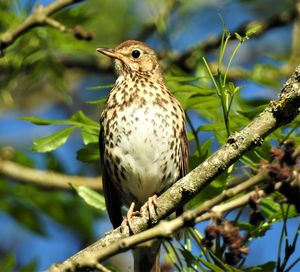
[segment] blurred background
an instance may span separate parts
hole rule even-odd
[[[91,119],[98,122],[103,104],[88,101],[103,101],[111,88],[91,88],[113,84],[116,78],[111,61],[94,50],[98,47],[112,48],[127,39],[137,39],[145,42],[157,51],[165,71],[167,82],[172,89],[178,88],[178,82],[171,81],[174,76],[194,76],[200,79],[193,83],[211,91],[209,79],[204,77],[205,69],[202,59],[204,55],[213,72],[218,62],[220,39],[225,25],[233,37],[235,32],[244,33],[250,22],[260,24],[260,30],[241,45],[233,62],[228,77],[237,86],[241,86],[235,110],[253,110],[265,105],[272,99],[277,97],[282,85],[299,62],[300,51],[299,8],[296,0],[189,0],[185,1],[131,0],[86,0],[66,7],[50,17],[73,31],[62,32],[52,26],[43,26],[32,28],[4,50],[0,62],[0,158],[34,169],[55,171],[67,175],[94,177],[102,175],[98,162],[88,163],[77,160],[77,151],[85,146],[79,129],[74,132],[64,145],[48,153],[35,152],[31,150],[34,139],[47,136],[61,129],[59,125],[40,126],[21,120],[19,116],[35,116],[41,118],[57,120],[67,119],[76,112],[80,110]],[[0,271],[42,271],[55,262],[60,262],[94,241],[111,229],[106,214],[86,204],[72,188],[59,189],[48,187],[44,189],[0,171]],[[209,96],[203,95],[197,105],[188,97],[177,93],[189,116],[189,131],[196,128],[198,137],[191,140],[191,166],[195,166],[225,141],[225,130],[208,128],[214,117],[213,104],[206,106],[210,101]],[[20,25],[33,11],[38,4],[46,6],[56,1],[44,0],[0,0],[0,36]],[[276,260],[279,234],[282,228],[282,222],[273,224],[264,236],[248,244],[250,251],[246,259],[245,267]],[[238,41],[231,39],[223,61],[227,64]],[[293,237],[299,224],[299,216],[289,220],[288,231]],[[196,153],[197,141],[207,147],[205,156]],[[241,128],[245,123],[235,123],[233,118],[232,128]],[[294,128],[293,134],[299,141],[299,128]],[[253,163],[258,163],[261,156],[251,156]],[[207,223],[199,224],[198,229],[202,232]],[[277,143],[274,136],[267,146]],[[127,262],[128,255],[117,262]],[[292,271],[300,271],[298,264]]]

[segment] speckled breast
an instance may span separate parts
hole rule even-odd
[[[105,146],[104,161],[115,187],[123,197],[122,202],[128,206],[134,201],[139,208],[149,197],[155,194],[159,194],[174,183],[178,178],[180,174],[180,134],[184,125],[182,110],[178,102],[169,92],[164,86],[156,83],[148,84],[144,83],[134,87],[129,87],[127,79],[127,83],[124,87],[125,82],[120,81],[111,92],[101,119],[104,130],[104,141]]]

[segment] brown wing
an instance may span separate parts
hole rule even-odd
[[[180,156],[181,154],[180,163],[180,175],[179,179],[183,177],[188,173],[189,169],[189,165],[188,161],[189,157],[189,153],[188,142],[186,132],[186,128],[184,127],[181,133],[180,142]],[[180,216],[183,212],[183,206],[180,206],[176,208],[176,216]],[[182,235],[180,234],[177,236],[179,237]]]
[[[106,206],[110,220],[114,228],[117,228],[121,224],[123,219],[121,210],[121,206],[122,206],[116,190],[110,177],[110,175],[106,167],[104,162],[103,157],[105,153],[104,137],[103,133],[104,133],[102,128],[101,128],[99,136],[99,147],[102,165],[102,175],[103,191],[105,199]]]
[[[188,174],[189,169],[189,165],[188,161],[189,157],[189,150],[187,136],[186,132],[186,128],[184,127],[182,131],[181,137],[180,140],[181,161],[180,178],[181,178]]]

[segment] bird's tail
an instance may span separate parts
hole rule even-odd
[[[133,250],[134,260],[134,271],[137,272],[159,272],[160,270],[160,249],[161,241],[157,239],[153,239],[155,240],[148,241],[139,245]]]

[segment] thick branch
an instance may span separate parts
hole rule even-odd
[[[299,65],[294,73],[284,86],[281,92],[279,99],[271,102],[269,106],[252,122],[241,131],[232,135],[225,144],[205,161],[183,178],[177,182],[157,199],[157,220],[163,219],[176,210],[179,205],[186,203],[219,175],[235,162],[247,151],[263,143],[265,137],[279,127],[292,121],[299,114],[300,100],[300,67]],[[101,248],[106,247],[123,238],[130,236],[130,232],[128,226],[122,226],[110,232],[93,244],[74,255],[67,261],[72,267],[69,268],[75,269],[74,263],[81,263],[85,256],[95,254],[103,249]],[[150,221],[146,210],[141,217],[133,217],[129,222],[131,229],[135,234],[144,231],[157,222]]]
[[[102,191],[102,186],[101,177],[93,178],[89,177],[69,176],[49,171],[44,171],[28,168],[11,161],[5,160],[0,159],[0,174],[4,175],[22,182],[40,186],[41,187],[53,189],[57,188],[66,190],[67,189],[71,189],[71,185],[83,185],[98,191]]]
[[[41,5],[37,6],[31,15],[25,19],[22,23],[13,29],[8,30],[8,31],[1,35],[0,40],[0,55],[3,54],[3,50],[9,46],[13,43],[22,35],[34,27],[43,25],[48,24],[49,16],[61,10],[66,7],[84,0],[58,0],[53,3],[45,7]],[[52,24],[53,24],[53,20],[50,20]]]
[[[242,184],[223,192],[223,193],[216,197],[203,203],[200,207],[194,210],[185,212],[180,216],[170,221],[161,221],[159,224],[152,228],[140,233],[123,239],[106,247],[100,251],[96,252],[96,251],[92,254],[89,252],[82,256],[80,264],[76,264],[77,260],[73,261],[72,259],[63,263],[62,265],[57,265],[51,268],[50,271],[55,272],[55,269],[59,269],[59,271],[67,271],[67,269],[73,267],[73,268],[88,267],[94,267],[97,262],[103,261],[116,254],[129,249],[138,244],[157,238],[169,238],[174,232],[187,225],[191,225],[197,222],[203,221],[211,217],[233,209],[245,205],[249,201],[249,197],[253,195],[253,193],[258,194],[260,198],[264,195],[263,191],[253,191],[229,202],[221,205],[216,205],[237,194],[261,182],[267,181],[269,179],[268,170],[262,169],[257,175]],[[212,212],[208,211],[213,208]]]

